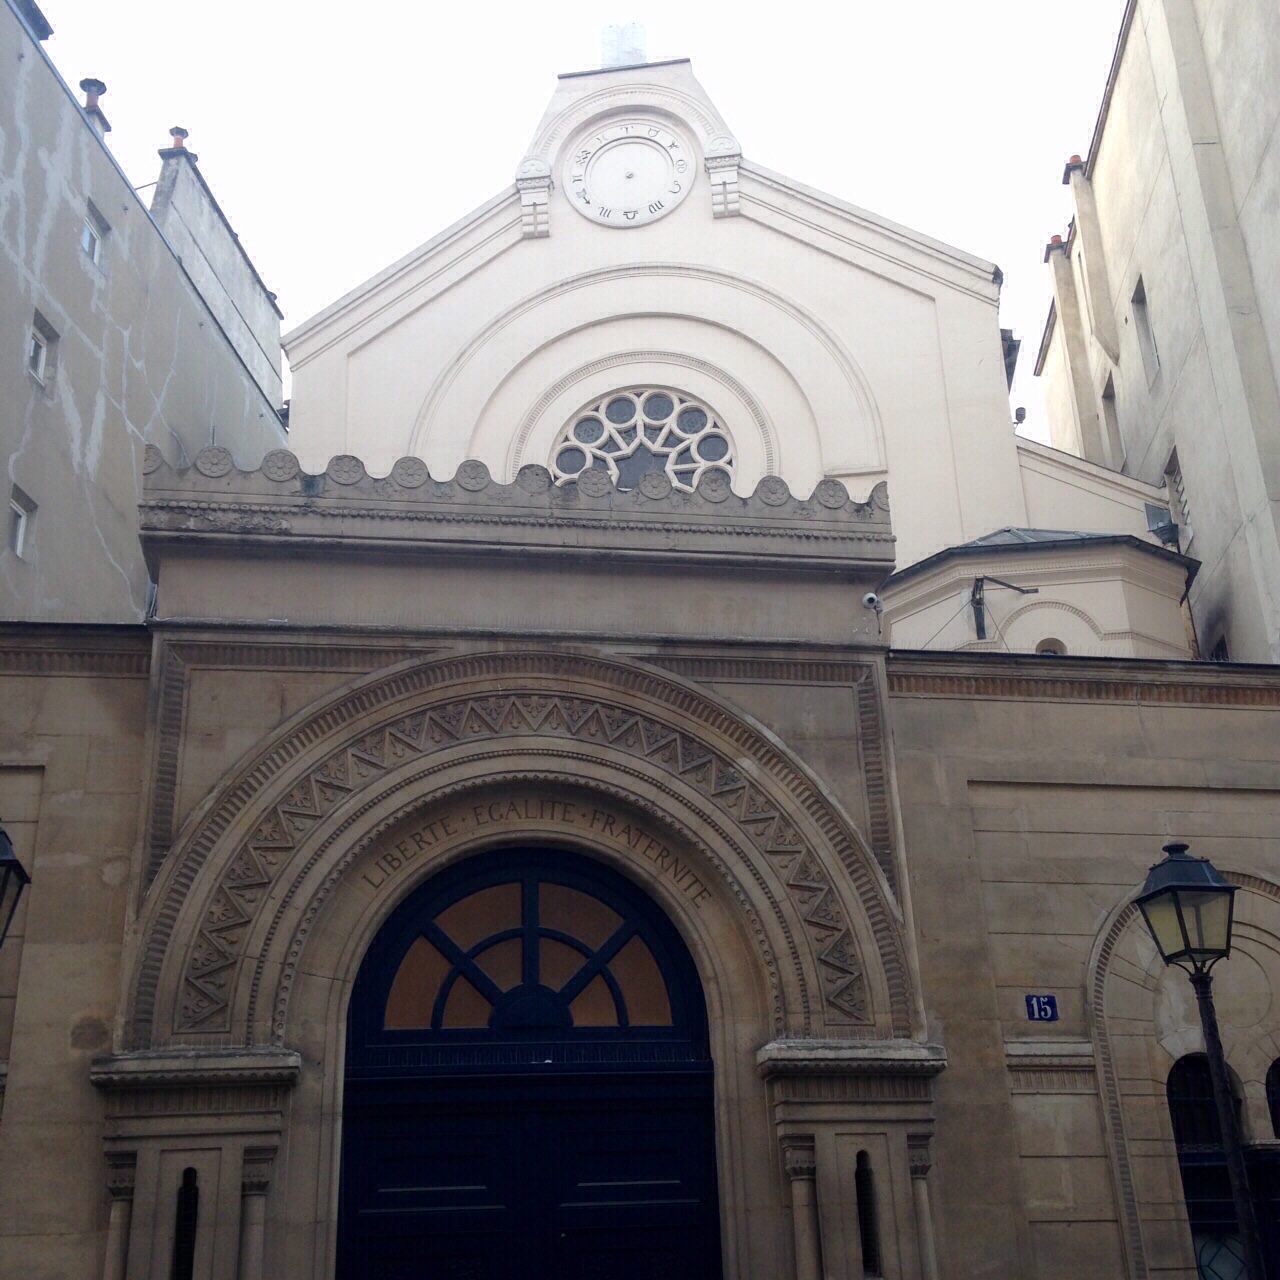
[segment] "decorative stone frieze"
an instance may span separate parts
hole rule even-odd
[[[551,696],[532,690],[478,698],[465,697],[410,714],[334,752],[298,781],[259,825],[224,872],[188,961],[179,1025],[182,1030],[224,1026],[241,941],[260,901],[271,890],[279,867],[330,812],[382,776],[412,759],[478,740],[536,735],[607,742],[611,747],[671,769],[687,785],[693,785],[724,810],[733,814],[781,872],[809,933],[823,974],[828,1016],[855,1023],[872,1022],[863,960],[831,879],[797,827],[731,758],[653,719],[632,712],[620,703]]]
[[[756,1056],[758,1073],[769,1083],[774,1101],[786,1111],[837,1104],[874,1102],[907,1106],[930,1105],[932,1094],[931,1080],[946,1068],[946,1053],[942,1046],[906,1040],[872,1041],[774,1040],[759,1050]]]
[[[174,850],[145,921],[131,1042],[142,1046],[174,1032],[222,1035],[231,1029],[232,1000],[255,1028],[270,1007],[273,1040],[286,1036],[288,991],[315,911],[315,887],[297,901],[290,886],[319,857],[334,876],[377,831],[348,827],[395,779],[426,777],[453,761],[483,758],[488,776],[508,775],[502,756],[543,742],[547,753],[597,760],[630,792],[643,775],[674,798],[685,794],[736,846],[735,865],[756,896],[765,894],[766,874],[790,900],[781,917],[778,903],[761,895],[755,909],[799,934],[775,944],[818,983],[819,999],[794,1010],[803,1019],[910,1035],[911,985],[894,897],[865,843],[798,765],[744,721],[691,687],[637,666],[576,655],[516,652],[410,663],[369,678],[290,726],[235,776]],[[280,909],[287,914],[265,936],[279,958],[253,964],[242,948]],[[419,807],[440,800],[417,782],[406,788],[405,803]],[[279,989],[256,992],[262,964]],[[174,1010],[155,1026],[156,1003]],[[838,887],[846,873],[853,897]],[[179,954],[169,943],[186,938]]]
[[[301,1066],[298,1054],[288,1050],[256,1050],[235,1048],[223,1050],[169,1050],[158,1052],[143,1051],[97,1058],[90,1066],[90,1078],[96,1087],[108,1091],[145,1086],[154,1087],[293,1083]]]
[[[1007,1068],[1010,1075],[1010,1088],[1013,1093],[1096,1093],[1095,1048],[1089,1040],[1048,1040],[1009,1041],[1005,1047]]]
[[[944,1046],[907,1040],[874,1041],[800,1040],[775,1040],[762,1047],[756,1056],[758,1070],[764,1079],[820,1075],[894,1075],[932,1077],[941,1073],[948,1065]]]
[[[1280,684],[1259,668],[1121,659],[1073,659],[1069,671],[1046,672],[1043,657],[994,654],[988,670],[983,670],[982,659],[972,654],[928,653],[893,654],[887,665],[888,691],[893,697],[913,697],[1139,703],[1202,706],[1264,708],[1280,707]]]
[[[302,1063],[298,1054],[287,1050],[214,1049],[184,1052],[140,1052],[97,1059],[90,1065],[90,1080],[105,1096],[109,1155],[131,1149],[143,1138],[169,1138],[230,1126],[240,1131],[247,1126],[268,1134],[280,1131],[286,1095],[297,1081]]]
[[[145,677],[149,674],[151,654],[149,638],[142,628],[104,627],[100,629],[77,627],[74,633],[57,626],[10,625],[0,627],[0,675],[127,677]]]

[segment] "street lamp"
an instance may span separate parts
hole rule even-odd
[[[4,942],[23,892],[30,881],[30,876],[15,855],[12,843],[4,829],[0,826],[0,946]]]
[[[1230,954],[1235,886],[1226,881],[1208,859],[1188,857],[1186,843],[1176,842],[1162,846],[1167,858],[1152,867],[1136,902],[1163,960],[1186,970],[1196,994],[1232,1194],[1248,1280],[1265,1280],[1256,1219],[1243,1152],[1243,1147],[1212,996],[1210,971],[1215,963]]]

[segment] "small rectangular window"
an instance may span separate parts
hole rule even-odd
[[[37,506],[18,486],[12,488],[9,506],[9,521],[8,542],[9,550],[18,558],[26,558],[30,548],[31,525]]]
[[[99,261],[99,257],[101,245],[101,238],[96,228],[90,219],[86,218],[83,224],[81,240],[81,247],[86,256],[95,264]]]
[[[82,226],[80,243],[82,251],[95,265],[101,265],[105,241],[109,228],[105,220],[91,201],[87,204],[87,211]]]
[[[1113,377],[1108,376],[1101,399],[1109,460],[1111,467],[1118,472],[1123,469],[1126,455],[1116,407],[1116,398]]]
[[[48,343],[42,334],[33,328],[29,334],[27,357],[27,364],[28,372],[39,382],[43,385],[45,381],[46,371],[48,360]]]
[[[1181,531],[1179,542],[1185,547],[1194,536],[1185,485],[1176,448],[1171,453],[1165,469],[1165,481],[1169,496],[1170,509],[1176,523]]]
[[[55,371],[55,359],[58,336],[56,332],[40,313],[36,310],[28,333],[25,360],[28,373],[42,387],[51,386]]]
[[[1132,298],[1132,309],[1137,337],[1147,377],[1149,383],[1154,379],[1160,367],[1160,360],[1151,321],[1144,281],[1139,276]]]

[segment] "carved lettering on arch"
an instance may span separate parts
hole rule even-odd
[[[177,1022],[179,1031],[227,1030],[232,986],[244,939],[261,899],[271,888],[281,863],[326,815],[364,785],[406,762],[460,743],[521,735],[595,741],[658,765],[701,793],[747,832],[755,847],[777,867],[814,946],[830,1021],[864,1025],[872,1022],[864,965],[840,898],[817,857],[794,826],[762,790],[749,782],[729,758],[675,728],[608,701],[524,691],[484,697],[467,696],[407,715],[334,751],[303,778],[263,819],[228,864],[187,959]]]

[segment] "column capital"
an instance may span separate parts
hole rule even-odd
[[[269,1189],[273,1163],[276,1152],[275,1147],[250,1147],[245,1149],[243,1157],[241,1189],[244,1196],[265,1196]]]
[[[931,1168],[930,1135],[924,1134],[909,1134],[907,1138],[908,1152],[908,1160],[910,1175],[913,1179],[922,1179],[926,1178]]]
[[[802,1179],[813,1180],[816,1175],[816,1165],[815,1142],[812,1135],[786,1135],[781,1138],[781,1142],[787,1175],[792,1181]]]
[[[107,1172],[107,1189],[112,1200],[133,1201],[135,1189],[137,1157],[135,1152],[110,1152],[106,1154]]]

